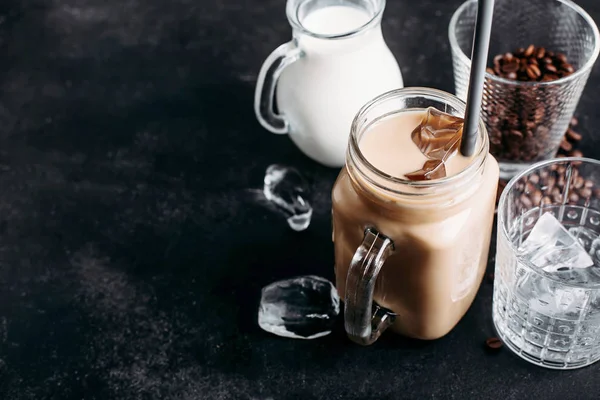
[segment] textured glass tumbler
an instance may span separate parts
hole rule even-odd
[[[540,366],[556,369],[572,369],[586,366],[600,360],[600,161],[580,158],[566,158],[541,162],[515,177],[506,187],[501,197],[498,208],[498,233],[493,302],[493,320],[500,337],[508,348],[527,361]],[[595,265],[587,268],[539,268],[532,264],[532,257],[525,254],[519,248],[529,235],[539,218],[546,213],[552,213],[571,234],[591,257]]]
[[[548,82],[524,82],[507,79],[486,73],[482,108],[484,121],[490,136],[490,151],[500,163],[501,178],[508,179],[532,164],[555,156],[575,110],[599,51],[599,39],[598,28],[590,16],[581,8],[569,0],[496,0],[490,46],[488,65],[492,65],[493,56],[533,45],[558,53],[564,53],[575,71],[572,75]],[[477,10],[477,0],[469,0],[461,5],[452,17],[449,27],[449,37],[452,53],[456,95],[465,101],[470,69],[473,34]]]

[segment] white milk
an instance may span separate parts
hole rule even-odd
[[[280,113],[288,120],[290,137],[303,152],[320,163],[333,167],[343,167],[352,120],[359,109],[366,103],[383,92],[402,87],[403,81],[397,62],[384,41],[378,21],[357,35],[341,39],[319,39],[300,32],[295,32],[295,37],[304,54],[301,58],[284,69],[277,86],[277,102]],[[313,11],[301,21],[305,29],[317,34],[338,35],[361,28],[372,19],[364,10],[347,6],[330,6]]]
[[[302,22],[305,29],[317,34],[324,34],[328,35],[341,34],[352,31],[369,22],[370,18],[368,14],[363,10],[347,6],[329,6],[315,11],[306,16]]]

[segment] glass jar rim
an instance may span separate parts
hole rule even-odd
[[[551,81],[542,82],[534,81],[530,82],[526,81],[513,80],[501,77],[485,72],[485,78],[491,81],[506,85],[526,87],[531,86],[539,87],[567,83],[589,72],[595,63],[600,53],[600,33],[596,24],[591,16],[582,8],[571,0],[553,0],[564,4],[569,7],[586,21],[593,31],[594,43],[594,49],[591,56],[586,61],[582,67],[577,69],[570,75]],[[448,30],[448,34],[451,48],[453,49],[461,63],[470,67],[471,60],[464,52],[458,43],[455,33],[459,18],[470,5],[477,4],[477,0],[467,0],[455,11],[451,18]]]
[[[479,138],[476,151],[467,167],[458,173],[441,179],[420,181],[415,181],[392,176],[382,171],[369,162],[360,149],[358,136],[361,132],[361,118],[374,107],[384,102],[396,98],[425,96],[446,103],[464,114],[466,106],[465,102],[451,94],[437,89],[422,87],[408,87],[389,91],[378,96],[363,106],[356,115],[352,123],[348,153],[349,160],[355,153],[361,164],[365,166],[369,171],[384,182],[412,188],[434,188],[448,185],[464,179],[484,165],[489,148],[489,140],[485,126],[480,118],[478,133]],[[369,183],[387,191],[405,195],[417,195],[419,194],[392,190],[387,187],[382,187],[380,183],[373,180],[361,171],[361,173]],[[356,166],[360,172],[360,167]]]
[[[287,18],[293,30],[314,38],[321,39],[336,40],[350,38],[356,36],[377,25],[381,22],[382,17],[386,4],[386,0],[375,0],[378,6],[369,21],[358,27],[349,31],[337,34],[322,34],[314,32],[306,28],[301,22],[298,14],[301,6],[307,0],[299,1],[288,0],[286,7],[286,12]]]

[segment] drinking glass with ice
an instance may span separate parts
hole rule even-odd
[[[540,163],[514,178],[505,189],[498,207],[498,241],[493,306],[493,319],[500,337],[511,350],[521,357],[537,365],[557,369],[572,369],[586,366],[600,360],[600,162],[588,159],[568,158]]]

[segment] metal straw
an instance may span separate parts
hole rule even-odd
[[[472,156],[475,150],[477,139],[478,124],[480,117],[484,83],[491,31],[494,4],[494,0],[478,0],[478,7],[471,60],[471,67],[463,130],[460,151],[463,156]]]

